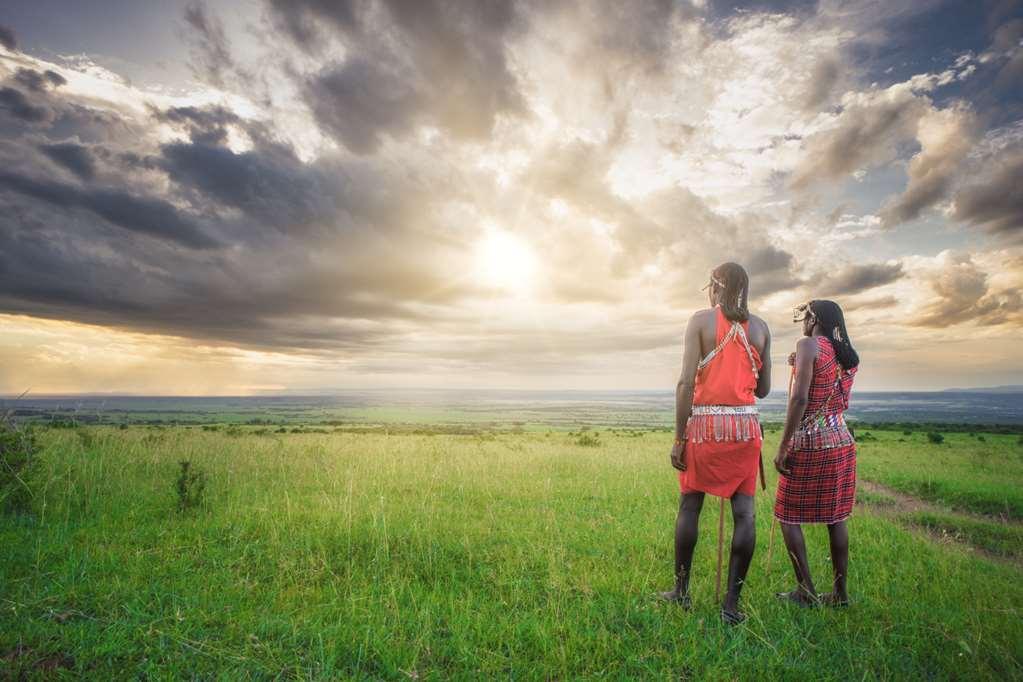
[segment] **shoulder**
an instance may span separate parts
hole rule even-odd
[[[817,337],[806,337],[804,336],[797,340],[796,345],[796,350],[798,354],[800,352],[805,353],[816,353],[818,346]]]
[[[697,311],[693,313],[689,320],[688,325],[700,328],[716,320],[717,308],[705,308]]]
[[[750,312],[748,319],[750,328],[758,330],[769,336],[770,334],[770,330],[768,324],[760,317],[751,313]]]

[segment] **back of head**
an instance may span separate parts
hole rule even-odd
[[[745,270],[741,265],[731,262],[726,262],[714,269],[712,274],[715,281],[722,285],[720,295],[718,299],[723,313],[728,320],[735,322],[746,322],[749,317],[748,305],[749,285],[749,279]]]
[[[830,341],[839,362],[844,369],[848,370],[858,366],[860,358],[851,343],[842,311],[838,304],[829,300],[812,300],[809,305],[826,338]]]

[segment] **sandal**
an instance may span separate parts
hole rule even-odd
[[[721,619],[726,625],[733,626],[743,623],[748,618],[745,614],[735,611],[729,611],[722,609],[720,613]]]
[[[840,600],[834,592],[831,592],[819,595],[820,603],[825,606],[833,608],[846,608],[850,606],[850,600],[847,598]]]
[[[673,590],[668,592],[662,592],[655,595],[658,600],[679,605],[682,609],[687,611],[691,609],[692,603],[691,597],[688,593],[678,596],[672,596],[676,594]]]
[[[820,597],[807,598],[804,593],[797,589],[787,592],[780,592],[775,595],[778,599],[790,602],[802,608],[814,608],[820,605]]]

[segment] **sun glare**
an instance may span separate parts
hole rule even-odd
[[[520,294],[527,292],[531,286],[536,268],[536,260],[530,248],[521,240],[508,232],[495,228],[488,231],[477,247],[477,275],[480,281],[489,286]]]

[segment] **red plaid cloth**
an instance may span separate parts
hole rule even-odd
[[[803,423],[795,436],[788,460],[789,475],[779,475],[774,515],[782,523],[838,523],[851,515],[855,497],[856,475],[856,449],[841,414],[848,408],[850,393],[856,369],[844,371],[838,363],[830,342],[824,337],[817,337],[818,349]]]

